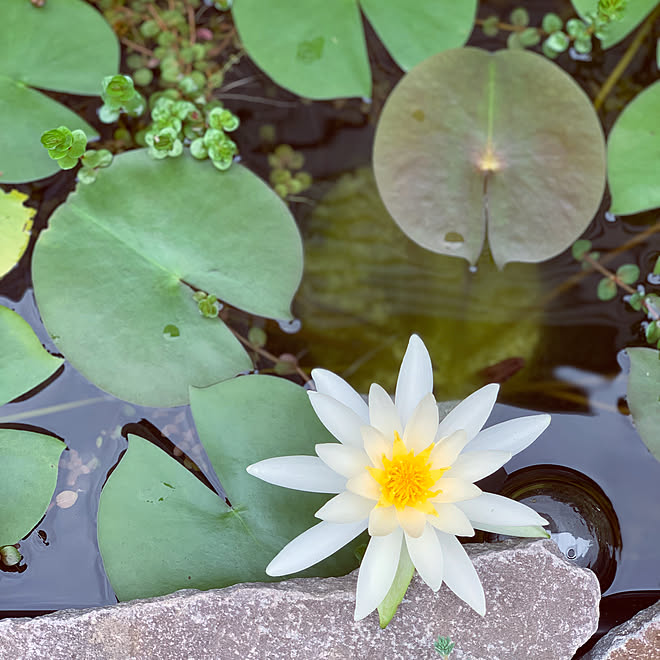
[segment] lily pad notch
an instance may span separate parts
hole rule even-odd
[[[481,254],[487,234],[493,259],[500,268],[510,261],[536,262],[551,258],[565,249],[584,231],[599,207],[605,184],[605,144],[600,122],[586,94],[559,67],[538,55],[523,51],[501,51],[493,53],[474,48],[448,50],[425,60],[400,81],[385,105],[376,134],[374,150],[374,168],[379,191],[389,212],[407,235],[423,247],[442,254],[464,258],[474,265]]]

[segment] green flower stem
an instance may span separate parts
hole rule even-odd
[[[613,88],[623,74],[643,42],[646,38],[651,30],[657,18],[660,17],[660,4],[655,9],[647,18],[626,51],[610,74],[594,99],[594,109],[598,111]]]

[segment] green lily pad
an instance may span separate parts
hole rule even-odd
[[[246,467],[253,462],[278,455],[313,454],[315,444],[333,440],[313,412],[303,389],[287,381],[267,376],[248,376],[221,383],[207,389],[192,389],[190,399],[199,434],[232,504],[232,508],[173,459],[140,437],[129,436],[129,449],[109,478],[101,494],[98,518],[98,538],[105,568],[119,600],[161,595],[183,588],[210,589],[248,581],[275,581],[265,573],[265,567],[283,546],[306,529],[319,522],[313,514],[331,496],[303,493],[267,484],[247,474]],[[357,560],[350,546],[299,575],[344,575],[357,566]]]
[[[589,99],[572,78],[544,57],[528,52],[505,50],[492,54],[473,47],[441,52],[411,70],[391,93],[379,121],[374,148],[374,166],[378,188],[387,208],[406,234],[425,248],[476,263],[487,236],[492,255],[499,268],[510,261],[537,262],[553,257],[568,247],[586,228],[600,205],[605,181],[605,150],[601,125]]]
[[[2,239],[0,246],[0,279],[10,271],[21,258],[28,246],[32,224],[32,219],[37,210],[27,207],[22,204],[28,197],[24,194],[16,190],[6,191],[0,190],[0,235]]]
[[[396,61],[405,70],[437,52],[464,45],[471,31],[476,11],[476,0],[464,0],[458,4],[450,0],[416,0],[415,4],[394,0],[307,0],[302,7],[298,0],[280,0],[266,4],[260,0],[234,0],[233,15],[242,42],[251,57],[275,82],[299,95],[315,99],[325,99],[354,96],[368,97],[371,93],[371,74],[360,12],[361,8]]]
[[[393,0],[360,0],[360,7],[393,58],[405,72],[435,54],[450,49],[460,47],[466,43],[472,31],[478,3],[474,0],[417,0],[413,2],[404,2]]]
[[[305,271],[294,309],[303,326],[296,337],[301,342],[292,351],[306,349],[305,364],[312,367],[320,365],[346,377],[359,392],[367,392],[372,382],[380,383],[389,391],[394,391],[398,368],[413,329],[422,336],[433,358],[436,397],[440,399],[462,399],[489,380],[493,371],[502,376],[512,376],[506,386],[515,387],[527,374],[525,368],[516,374],[533,356],[540,337],[539,316],[533,312],[542,292],[541,277],[534,264],[510,264],[500,272],[486,250],[472,273],[465,261],[427,251],[407,238],[392,219],[381,200],[370,168],[362,168],[342,175],[305,221]]]
[[[660,461],[660,435],[658,431],[660,427],[660,354],[658,350],[638,347],[625,349],[630,357],[631,364],[627,390],[627,398],[634,423],[642,439],[655,458]]]
[[[660,163],[660,130],[658,130],[658,117],[660,117],[660,81],[657,81],[638,95],[623,111],[612,128],[608,140],[608,179],[612,200],[610,211],[615,214],[628,215],[655,208],[660,206],[660,186],[658,182],[658,163]]]
[[[53,374],[62,363],[61,359],[51,355],[46,351],[30,326],[20,315],[5,307],[0,305],[0,406],[5,404],[35,387]]]
[[[633,31],[646,17],[654,8],[658,4],[658,0],[627,0],[621,20],[612,22],[603,29],[603,36],[601,40],[602,47],[605,49],[612,47],[621,41]],[[571,0],[573,6],[580,16],[585,17],[590,13],[595,12],[598,4],[598,0]]]
[[[287,207],[265,183],[239,164],[220,174],[209,162],[198,162],[188,155],[155,163],[143,149],[118,155],[110,168],[100,170],[94,185],[82,185],[54,212],[48,229],[41,234],[32,259],[35,294],[45,326],[66,358],[94,384],[118,397],[141,405],[172,406],[188,403],[188,385],[206,386],[252,368],[250,359],[227,326],[219,320],[202,316],[193,297],[194,287],[214,295],[219,300],[258,315],[279,319],[290,318],[289,304],[301,278],[302,252],[299,234]]]
[[[25,537],[44,515],[56,487],[58,460],[66,445],[58,439],[41,434],[27,431],[2,428],[0,432],[0,499],[2,505],[0,512],[0,546],[13,544]]]
[[[3,28],[0,43],[0,183],[17,183],[42,178],[59,171],[58,163],[50,158],[40,142],[40,136],[44,131],[64,124],[71,129],[83,129],[89,138],[99,135],[94,129],[70,110],[33,88],[87,95],[99,95],[102,77],[118,72],[119,45],[110,27],[97,11],[81,0],[57,0],[37,9],[29,2],[2,2],[0,8],[0,24]]]

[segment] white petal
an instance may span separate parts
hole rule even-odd
[[[397,509],[396,514],[400,525],[408,535],[414,538],[418,538],[423,533],[427,518],[427,514],[411,507],[405,507],[402,509]]]
[[[346,483],[345,488],[353,493],[372,500],[379,500],[381,495],[381,488],[369,473],[365,471],[350,479]]]
[[[369,458],[363,450],[356,447],[334,443],[324,443],[315,445],[316,453],[328,467],[346,478],[350,478],[364,471],[366,467],[370,464]]]
[[[437,404],[433,394],[429,393],[423,397],[415,409],[405,427],[403,440],[407,448],[413,450],[417,453],[421,452],[434,442],[439,420],[439,416]]]
[[[353,493],[346,491],[337,495],[331,499],[314,514],[322,520],[335,523],[350,523],[360,521],[368,518],[371,511],[375,506],[374,502]]]
[[[377,507],[373,508],[369,516],[369,522],[368,531],[371,536],[384,536],[390,534],[399,527],[399,523],[394,506],[382,507]]]
[[[359,416],[364,424],[369,424],[369,415],[368,406],[365,400],[343,379],[337,375],[327,370],[318,368],[312,370],[312,377],[318,392],[330,396],[349,408]]]
[[[375,383],[371,385],[369,395],[369,403],[370,425],[374,427],[382,433],[388,441],[393,442],[395,432],[402,434],[402,429],[399,414],[397,408],[388,393],[379,385]]]
[[[437,516],[429,515],[427,519],[432,526],[448,534],[464,536],[474,536],[474,530],[466,514],[454,504],[439,504],[436,506]]]
[[[430,500],[433,503],[450,503],[473,499],[480,496],[483,492],[475,485],[461,479],[455,479],[447,477],[443,477],[433,486],[433,490],[440,490],[441,492]]]
[[[266,459],[246,467],[248,473],[268,483],[296,490],[320,493],[338,493],[344,490],[346,486],[346,479],[329,468],[317,456],[287,456]]]
[[[490,427],[481,431],[466,447],[464,451],[469,452],[484,450],[492,450],[507,451],[514,455],[526,448],[546,429],[552,419],[549,414],[541,414],[512,419]]]
[[[451,466],[451,474],[452,478],[456,478],[471,482],[476,482],[491,474],[500,468],[509,461],[512,455],[510,452],[502,451],[476,451],[478,452],[462,453]]]
[[[286,545],[270,563],[266,569],[266,573],[271,576],[281,576],[298,572],[316,564],[334,553],[359,535],[367,526],[367,519],[355,523],[339,524],[324,521],[305,531]]]
[[[436,531],[442,549],[444,562],[444,582],[454,593],[471,607],[479,614],[484,616],[486,609],[484,592],[479,578],[466,552],[455,536]]]
[[[436,436],[438,440],[460,429],[464,429],[468,437],[468,441],[473,439],[481,429],[490,415],[499,391],[499,384],[488,384],[475,392],[459,403],[440,423]]]
[[[414,538],[407,535],[405,537],[408,551],[411,559],[417,571],[426,584],[435,592],[441,587],[443,576],[443,559],[442,550],[436,533],[430,525],[426,525],[423,534],[418,538]]]
[[[395,401],[401,417],[402,425],[406,425],[413,412],[423,397],[432,392],[433,386],[433,375],[432,366],[429,354],[423,342],[419,336],[412,334],[399,371],[395,394]]]
[[[384,454],[390,461],[392,458],[393,441],[388,442],[383,434],[376,429],[370,426],[363,426],[361,429],[365,450],[375,468],[383,469],[382,458]]]
[[[310,402],[320,420],[328,431],[338,440],[344,444],[362,447],[362,437],[359,429],[363,424],[361,418],[351,409],[329,396],[316,392],[308,392]]]
[[[386,536],[377,536],[371,538],[361,564],[358,577],[356,599],[356,604],[354,617],[356,621],[365,617],[375,609],[384,599],[392,584],[397,569],[401,551],[402,541],[402,531],[398,529]]]
[[[471,521],[501,525],[513,526],[544,525],[548,522],[529,507],[519,502],[502,496],[490,493],[482,493],[478,498],[461,502],[457,504],[466,514]]]
[[[440,440],[435,446],[431,452],[429,459],[433,469],[439,469],[451,466],[459,455],[468,441],[468,437],[465,431],[461,429],[456,431]]]

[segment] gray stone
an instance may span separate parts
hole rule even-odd
[[[569,659],[597,628],[600,591],[595,575],[566,561],[551,541],[535,540],[466,546],[485,589],[488,612],[482,619],[443,585],[437,595],[416,578],[394,619],[384,631],[379,628],[376,612],[359,623],[352,621],[357,573],[342,578],[294,579],[272,584],[245,584],[203,592],[187,589],[167,596],[96,609],[63,611],[33,619],[8,619],[0,621],[0,659],[92,660],[319,659],[381,660],[440,659],[431,644],[438,635],[449,636],[457,644],[451,660]]]
[[[660,660],[660,600],[654,605],[641,611],[628,621],[612,629],[584,656],[584,660]]]

